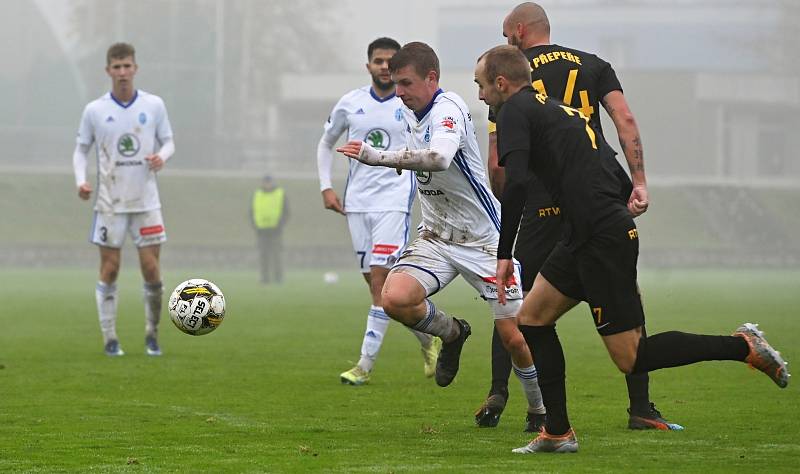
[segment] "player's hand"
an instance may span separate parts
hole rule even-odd
[[[328,188],[322,191],[323,204],[325,208],[339,213],[345,215],[344,209],[342,204],[339,198],[333,189]]]
[[[148,163],[149,169],[156,172],[162,169],[164,164],[164,160],[157,154],[153,154],[145,157],[145,159]]]
[[[337,148],[336,151],[341,153],[350,158],[355,159],[359,159],[361,153],[362,147],[362,141],[349,141],[348,143],[342,146]]]
[[[496,283],[498,302],[502,305],[506,305],[506,285],[513,275],[514,269],[513,261],[510,259],[497,259],[496,276]]]
[[[87,200],[90,198],[92,191],[91,185],[88,183],[82,183],[78,188],[78,194],[79,198],[83,200]]]
[[[634,187],[627,205],[629,211],[635,218],[647,211],[649,205],[648,192],[646,186],[642,185],[638,185]]]

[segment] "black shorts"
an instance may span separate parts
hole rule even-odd
[[[521,266],[522,288],[524,292],[530,291],[536,276],[550,253],[562,236],[562,221],[559,207],[554,204],[549,194],[539,182],[533,183],[529,179],[528,192],[525,208],[514,248],[514,258],[520,262]]]
[[[563,294],[577,300],[587,301],[591,309],[597,332],[602,335],[611,335],[639,327],[644,325],[644,315],[637,283],[637,265],[639,245],[638,232],[632,219],[628,218],[620,221],[593,236],[576,250],[571,251],[559,241],[540,270],[545,279]]]

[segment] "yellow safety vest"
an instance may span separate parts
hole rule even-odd
[[[259,189],[254,192],[252,204],[253,218],[256,228],[261,229],[268,229],[277,227],[280,222],[283,210],[284,196],[284,190],[281,188],[277,188],[272,191],[268,192]]]

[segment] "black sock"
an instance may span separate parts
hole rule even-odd
[[[635,414],[648,414],[650,401],[649,396],[649,376],[648,372],[637,373],[629,374],[625,376],[628,391],[630,407],[630,413]]]
[[[496,394],[501,394],[507,401],[509,396],[508,389],[508,383],[512,367],[511,359],[510,355],[503,345],[500,335],[495,327],[493,332],[491,352],[492,374],[492,383],[489,395]]]
[[[649,374],[646,372],[629,374],[625,376],[629,399],[629,404],[630,413],[643,414],[647,414],[650,408],[649,389]],[[646,338],[647,336],[645,327],[643,325],[642,330],[642,339]]]
[[[530,326],[520,325],[519,327],[527,343],[533,357],[538,374],[538,380],[547,414],[546,429],[549,434],[556,435],[565,434],[570,428],[567,410],[565,380],[565,361],[563,351],[554,326]]]
[[[647,372],[663,368],[682,366],[702,361],[719,360],[728,360],[743,361],[749,353],[749,347],[743,338],[736,336],[699,335],[674,331],[670,331],[645,338],[640,341],[633,373],[642,372]]]

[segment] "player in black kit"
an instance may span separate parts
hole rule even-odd
[[[701,335],[672,331],[649,336],[643,335],[644,315],[637,284],[638,235],[629,206],[638,206],[639,197],[633,196],[627,206],[619,197],[619,178],[610,159],[615,154],[602,137],[589,124],[589,118],[578,110],[548,97],[530,87],[528,59],[514,46],[498,46],[480,56],[474,77],[479,86],[479,97],[489,105],[499,107],[497,126],[498,162],[508,170],[502,201],[501,224],[496,277],[500,305],[505,301],[505,284],[513,276],[514,264],[511,254],[526,196],[527,173],[535,174],[561,211],[564,234],[545,262],[517,315],[517,321],[532,354],[539,374],[539,383],[547,413],[545,428],[528,445],[512,450],[517,453],[556,452],[577,452],[578,443],[567,416],[564,355],[554,327],[558,319],[581,301],[587,301],[593,314],[595,326],[616,366],[627,375],[710,360],[731,360],[745,362],[765,373],[782,389],[788,385],[789,376],[784,360],[767,342],[754,324],[744,323],[730,336]]]
[[[629,206],[632,214],[637,217],[647,209],[646,184],[642,162],[643,152],[637,125],[623,94],[621,85],[611,65],[596,55],[550,43],[550,25],[545,11],[538,4],[527,2],[516,6],[503,22],[503,33],[509,44],[522,50],[529,62],[532,87],[539,92],[559,100],[581,111],[595,131],[602,136],[599,106],[601,102],[614,122],[637,189],[636,199],[640,202],[640,208]],[[561,211],[547,190],[539,182],[535,175],[530,175],[527,190],[527,199],[513,255],[522,265],[523,292],[530,291],[535,277],[547,257],[562,235]],[[480,426],[496,427],[508,398],[508,383],[512,362],[495,331],[492,341],[492,383],[487,399],[475,413],[476,423]],[[628,424],[629,429],[681,430],[682,426],[665,420],[649,399],[649,377],[646,373],[625,376],[630,402]],[[633,185],[613,153],[607,157],[609,166],[619,180],[619,198],[624,203],[632,197]],[[493,191],[500,200],[502,195],[503,168],[498,166],[496,148],[490,147],[489,170]],[[525,431],[538,431],[544,416],[528,413]],[[490,138],[494,135],[493,111],[490,111]]]

